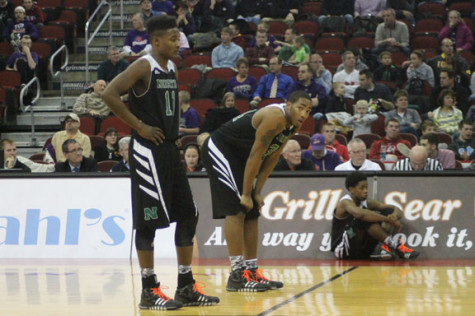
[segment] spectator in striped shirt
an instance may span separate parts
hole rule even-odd
[[[440,92],[437,103],[440,106],[432,112],[428,112],[428,117],[432,119],[439,129],[441,131],[452,136],[457,132],[458,127],[458,123],[463,120],[463,116],[462,111],[458,108],[458,104],[456,101],[456,94],[453,90],[449,89],[445,89]]]
[[[410,150],[409,158],[405,158],[398,161],[395,165],[393,170],[398,171],[438,171],[443,170],[442,166],[436,159],[428,158],[428,154],[426,150],[423,146],[415,146]]]

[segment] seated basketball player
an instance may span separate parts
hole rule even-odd
[[[415,259],[420,253],[405,246],[400,239],[396,240],[386,231],[393,229],[400,231],[402,227],[400,220],[402,216],[402,212],[399,208],[373,200],[367,200],[368,192],[368,186],[366,174],[356,171],[349,174],[346,178],[345,185],[349,193],[341,198],[333,214],[332,229],[332,240],[331,249],[339,259],[366,259],[370,258],[378,260],[389,260],[394,259],[396,255],[402,259]],[[376,248],[380,241],[381,246]]]

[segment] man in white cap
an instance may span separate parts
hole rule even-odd
[[[85,135],[79,130],[80,124],[80,120],[78,116],[74,113],[70,113],[66,116],[64,121],[65,129],[54,134],[51,143],[54,149],[56,157],[56,162],[64,162],[66,158],[63,153],[62,149],[62,145],[66,139],[75,139],[80,145],[83,151],[83,156],[89,157],[91,153],[91,144],[89,136]]]

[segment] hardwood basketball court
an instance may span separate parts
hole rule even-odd
[[[195,260],[194,265],[195,279],[206,284],[205,293],[218,296],[222,300],[217,306],[203,307],[188,307],[173,311],[140,311],[137,306],[140,299],[140,274],[137,262],[131,264],[129,260],[51,259],[0,259],[0,315],[79,315],[83,316],[100,315],[318,315],[475,315],[474,260],[458,260],[436,261],[432,260],[383,262],[322,260],[260,260],[260,266],[276,279],[283,281],[285,285],[283,289],[259,293],[231,293],[224,290],[230,269],[227,260]],[[163,285],[170,286],[164,292],[170,296],[174,295],[176,284],[176,268],[174,260],[157,260],[159,278]]]

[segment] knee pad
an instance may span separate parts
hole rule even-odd
[[[136,250],[147,251],[153,251],[154,249],[154,244],[155,230],[151,230],[151,229],[146,228],[141,230],[136,230],[135,239]]]
[[[198,219],[198,215],[188,219],[181,220],[177,222],[175,234],[175,245],[179,247],[185,247],[193,245],[193,239],[195,235]]]

